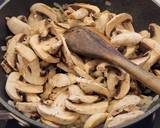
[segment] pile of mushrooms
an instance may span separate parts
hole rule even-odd
[[[6,47],[7,47],[3,62],[1,64],[8,76],[5,88],[8,95],[13,102],[15,108],[23,113],[30,118],[37,120],[43,123],[58,128],[64,126],[82,128],[93,128],[101,124],[109,128],[116,126],[121,125],[142,115],[145,113],[144,106],[148,107],[152,102],[153,97],[143,95],[140,86],[136,80],[129,74],[120,68],[108,62],[89,58],[81,57],[69,50],[66,43],[63,35],[65,31],[72,27],[79,25],[92,27],[97,29],[100,33],[104,34],[109,43],[131,61],[136,64],[160,77],[160,70],[155,65],[160,60],[160,26],[154,23],[149,25],[149,29],[139,32],[135,32],[132,22],[133,21],[132,16],[126,13],[116,14],[106,10],[102,12],[100,10],[97,6],[83,3],[76,3],[62,6],[50,7],[42,3],[36,3],[30,7],[30,15],[27,17],[23,16],[11,17],[6,18],[8,28],[14,34],[6,39]]]

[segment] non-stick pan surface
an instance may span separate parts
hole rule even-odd
[[[60,4],[70,3],[79,2],[83,2],[97,5],[98,6],[103,10],[107,9],[111,11],[116,13],[125,12],[130,13],[133,17],[134,21],[134,25],[137,31],[139,31],[148,27],[149,23],[153,23],[152,22],[160,24],[160,8],[156,5],[150,0],[110,0],[111,4],[111,6],[106,6],[105,4],[105,0],[11,0],[11,1],[7,3],[4,7],[0,9],[0,46],[6,45],[4,40],[7,35],[11,34],[8,30],[6,26],[5,16],[9,16],[28,15],[30,6],[34,3],[38,2],[42,2],[47,4],[53,6],[53,3],[56,2]],[[41,127],[45,128],[49,127],[33,120],[28,118],[7,104],[7,102],[9,99],[5,92],[6,75],[2,68],[0,66],[0,102],[8,111],[12,113],[16,116],[33,126]],[[159,100],[155,102],[145,114],[145,115],[134,120],[120,127],[135,128],[141,128],[140,124],[140,120],[141,120],[152,114],[154,112],[160,107],[160,100]],[[0,61],[2,61],[3,57],[3,53],[0,49]]]

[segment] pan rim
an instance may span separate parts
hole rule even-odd
[[[13,107],[8,104],[4,99],[0,97],[0,104],[8,110],[6,111],[8,111],[20,119],[21,119],[25,122],[35,126],[37,127],[46,128],[54,128],[48,125],[43,124],[40,122],[34,121],[36,120],[31,119],[24,115]],[[157,110],[160,108],[160,100],[159,102],[157,101],[158,103],[150,109],[151,110],[146,111],[144,115],[140,116],[137,118],[130,121],[129,122],[119,126],[115,127],[112,128],[124,128],[132,125],[142,120],[152,114]],[[5,0],[7,1],[4,5],[0,7],[0,11],[1,10],[12,0]]]

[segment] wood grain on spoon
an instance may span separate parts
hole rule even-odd
[[[119,52],[113,48],[112,47],[102,34],[99,33],[92,29],[86,27],[78,26],[68,30],[65,34],[65,38],[69,49],[76,53],[89,57],[93,58],[97,58],[106,60],[114,64],[118,65],[129,73],[133,76],[145,86],[149,88],[158,94],[160,94],[160,79],[159,79],[154,75],[144,70],[131,62],[126,58]]]

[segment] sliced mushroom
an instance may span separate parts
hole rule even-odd
[[[69,15],[70,18],[78,20],[82,19],[87,16],[88,16],[88,12],[87,9],[83,8],[81,8],[75,11]]]
[[[11,39],[8,41],[8,43],[6,55],[6,60],[9,65],[14,69],[15,69],[16,63],[16,45],[21,39],[24,35],[25,34],[18,34],[16,35]]]
[[[128,21],[123,23],[123,27],[127,30],[131,32],[134,32],[135,31],[133,26],[131,22],[132,21]]]
[[[24,57],[27,61],[31,62],[36,59],[37,59],[37,56],[35,54],[32,50],[33,49],[31,49],[25,45],[23,44],[17,43],[16,45],[16,49],[21,56]]]
[[[31,37],[30,42],[29,42],[31,46],[37,55],[43,60],[50,63],[55,63],[59,62],[59,59],[52,56],[45,51],[43,49],[41,45],[40,46],[39,36],[37,35],[35,35]]]
[[[102,12],[100,15],[99,15],[97,20],[95,21],[96,27],[96,29],[100,32],[104,33],[105,31],[105,27],[106,25],[113,16],[112,15],[112,14],[107,11]]]
[[[15,88],[21,92],[28,93],[42,93],[43,91],[43,86],[39,85],[33,85],[19,81],[20,80],[15,81],[16,85],[16,87]]]
[[[109,128],[116,127],[120,125],[124,124],[130,121],[143,115],[144,113],[145,112],[138,110],[133,111],[131,112],[118,115],[117,116],[110,119],[108,118],[105,124],[105,127]]]
[[[27,94],[26,95],[26,101],[29,102],[40,102],[41,99],[37,94],[29,93]]]
[[[48,99],[48,98],[52,91],[53,87],[51,84],[47,83],[46,82],[45,87],[43,93],[40,95],[42,99]]]
[[[143,30],[138,33],[143,37],[141,38],[150,38],[151,35],[149,31],[148,33],[148,30]]]
[[[46,77],[41,77],[40,74],[41,70],[40,67],[39,60],[37,59],[30,63],[29,63],[23,58],[19,55],[17,58],[18,58],[18,62],[17,66],[19,70],[20,74],[22,74],[23,78],[29,83],[35,85],[43,85],[46,81],[47,80]]]
[[[132,21],[132,17],[128,14],[124,13],[121,13],[121,14],[114,16],[106,25],[105,31],[107,36],[110,37],[111,35],[112,30],[118,25],[123,23],[125,21],[129,21],[127,20]]]
[[[114,96],[115,96],[116,92],[116,85],[118,84],[119,80],[116,73],[112,71],[111,70],[108,74],[107,81],[107,87],[110,92],[111,95]]]
[[[136,56],[135,53],[137,47],[135,46],[128,46],[126,49],[126,51],[124,55],[124,56],[128,58],[132,58],[132,57]]]
[[[20,74],[17,72],[13,72],[9,74],[6,84],[5,88],[6,92],[10,98],[14,100],[15,101],[21,101],[22,99],[22,98],[18,93],[16,89],[17,83],[16,85],[16,81],[20,78]]]
[[[37,112],[37,108],[36,108],[38,104],[39,103],[27,102],[16,102],[16,106],[15,104],[16,109],[17,109],[22,112],[26,113],[30,113]]]
[[[77,74],[81,77],[86,79],[93,80],[93,78],[83,70],[77,66],[74,66],[74,69]]]
[[[71,4],[68,6],[74,8],[72,9],[77,8],[84,8],[88,10],[93,12],[93,13],[97,15],[98,14],[100,13],[100,9],[96,6],[90,4],[82,3],[73,3],[75,4]]]
[[[29,35],[30,35],[31,29],[31,27],[26,23],[22,21],[15,17],[10,17],[12,18],[7,19],[7,25],[9,29],[12,33],[16,35],[17,34],[23,33]]]
[[[129,112],[130,110],[128,109],[136,106],[140,104],[141,100],[141,98],[135,95],[128,95],[126,96],[122,99],[114,102],[112,105],[112,106],[109,107],[108,111],[109,111],[111,115],[116,115],[120,113],[124,110],[126,110],[127,107]]]
[[[160,26],[154,23],[153,23],[149,25],[149,29],[150,29],[152,36],[153,34],[152,39],[158,42],[159,44],[160,42]]]
[[[80,104],[71,103],[71,102],[66,100],[65,103],[66,108],[72,111],[82,114],[92,115],[93,114],[106,112],[108,108],[108,101],[103,101],[96,103],[88,104],[84,103]]]
[[[83,19],[83,23],[87,26],[95,26],[95,24],[94,19],[90,16],[88,16]]]
[[[31,13],[37,14],[35,13],[41,13],[47,16],[52,20],[56,22],[58,21],[58,18],[56,12],[54,11],[55,10],[50,7],[42,3],[36,3],[32,5],[30,9]]]
[[[41,122],[52,127],[56,128],[60,128],[60,126],[59,125],[54,123],[54,122],[49,121],[41,117],[40,120]]]
[[[92,103],[98,100],[98,96],[95,96],[87,95],[77,86],[79,85],[70,85],[68,89],[69,89],[69,98],[67,98],[73,102],[78,103],[80,102],[78,101],[80,101],[84,103]]]
[[[57,124],[64,124],[62,125],[70,124],[74,122],[78,119],[79,115],[73,112],[66,111],[65,108],[65,102],[68,97],[68,95],[66,91],[65,91],[61,93],[55,100],[51,106],[47,106],[42,104],[39,104],[37,108],[38,113],[45,119],[53,122]]]
[[[76,72],[65,64],[61,62],[59,63],[57,63],[57,67],[61,69],[66,72],[73,74],[76,74]]]
[[[125,79],[121,81],[120,85],[121,83],[120,88],[118,93],[115,97],[115,99],[120,99],[126,96],[130,89],[130,76],[131,75],[127,74],[125,75]]]
[[[69,77],[72,84],[74,84],[78,82],[79,84],[80,82],[80,89],[81,87],[83,91],[88,92],[95,92],[99,94],[101,94],[105,96],[110,97],[110,93],[108,89],[102,86],[105,86],[101,83],[98,83],[92,80],[89,80],[77,77],[71,74],[69,74]]]
[[[8,74],[12,72],[12,68],[10,66],[7,62],[8,61],[4,60],[1,62],[1,65],[4,71]]]
[[[124,32],[126,33],[122,33],[112,38],[111,41],[112,46],[116,47],[125,46],[131,46],[136,45],[142,40],[142,36],[139,34],[135,32]]]
[[[108,115],[107,113],[96,113],[98,114],[94,114],[87,119],[85,123],[83,128],[93,128],[103,123],[106,119]]]
[[[154,40],[145,38],[144,40],[143,38],[142,44],[146,45],[150,50],[148,53],[150,54],[150,57],[147,61],[143,66],[144,69],[149,70],[151,66],[155,64],[159,59],[160,55],[159,57],[160,53],[159,55],[160,51],[160,44]]]
[[[63,87],[67,86],[71,84],[71,82],[68,76],[68,75],[60,73],[55,75],[54,75],[52,79],[50,79],[49,83],[54,87]]]

